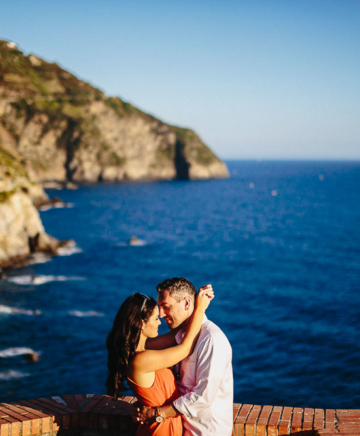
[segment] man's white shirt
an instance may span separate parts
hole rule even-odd
[[[230,343],[220,328],[204,316],[202,327],[193,353],[176,366],[179,373],[177,381],[180,397],[173,402],[174,407],[183,415],[184,436],[208,436],[212,435],[221,436],[231,436],[233,428],[233,383],[232,360],[232,351]],[[180,330],[175,337],[178,344],[182,341],[184,333]]]

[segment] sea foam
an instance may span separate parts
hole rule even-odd
[[[25,347],[12,347],[14,348],[3,349],[5,350],[0,350],[0,358],[9,358],[19,356],[26,354],[37,354],[39,355],[40,353],[34,351],[33,349]]]
[[[7,305],[0,305],[0,316],[1,314],[10,315],[27,315],[32,316],[41,314],[41,310],[32,310],[19,308],[6,306]]]
[[[23,378],[29,376],[30,374],[17,371],[13,370],[6,370],[8,371],[0,372],[0,380],[7,381],[7,380],[11,380]]]
[[[70,315],[78,317],[100,317],[104,316],[104,314],[99,312],[93,311],[84,311],[74,310],[68,312]]]
[[[74,281],[86,280],[86,277],[66,276],[61,275],[57,276],[51,275],[22,275],[20,276],[12,276],[7,278],[6,280],[13,283],[26,286],[31,285],[40,285],[51,282],[56,281],[64,282],[65,281]]]

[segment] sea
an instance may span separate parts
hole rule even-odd
[[[75,243],[53,258],[37,254],[30,265],[10,271],[0,283],[0,401],[8,401],[67,394],[104,394],[107,371],[106,338],[118,309],[124,299],[136,291],[156,297],[156,285],[166,278],[177,276],[187,277],[197,287],[211,283],[216,295],[207,312],[209,318],[220,326],[230,341],[233,351],[235,402],[264,405],[323,408],[360,408],[360,162],[310,161],[226,161],[231,177],[223,180],[189,181],[167,181],[144,183],[105,183],[81,186],[76,190],[47,190],[50,197],[59,196],[68,206],[40,211],[46,232],[59,239],[73,239]],[[25,362],[24,356],[35,351],[39,357],[36,362]],[[163,320],[160,330],[164,334],[168,329]]]

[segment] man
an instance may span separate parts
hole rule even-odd
[[[141,422],[154,416],[157,421],[181,414],[183,421],[185,436],[212,436],[231,436],[233,427],[233,391],[232,352],[230,344],[224,333],[205,316],[193,353],[176,366],[175,371],[180,397],[170,405],[153,408],[143,407],[138,416]],[[160,317],[164,318],[171,331],[165,335],[149,340],[149,348],[158,349],[170,347],[181,341],[194,309],[196,294],[195,288],[187,279],[175,277],[164,281],[157,286]]]

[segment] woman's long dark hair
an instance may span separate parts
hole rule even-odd
[[[124,382],[126,380],[128,364],[134,357],[136,348],[139,343],[143,319],[146,322],[152,314],[157,302],[151,297],[146,298],[145,296],[139,293],[135,293],[126,299],[121,306],[116,316],[111,330],[107,338],[106,344],[108,352],[108,376],[105,385],[107,389],[107,394],[116,398],[120,396],[122,391],[126,389]]]

